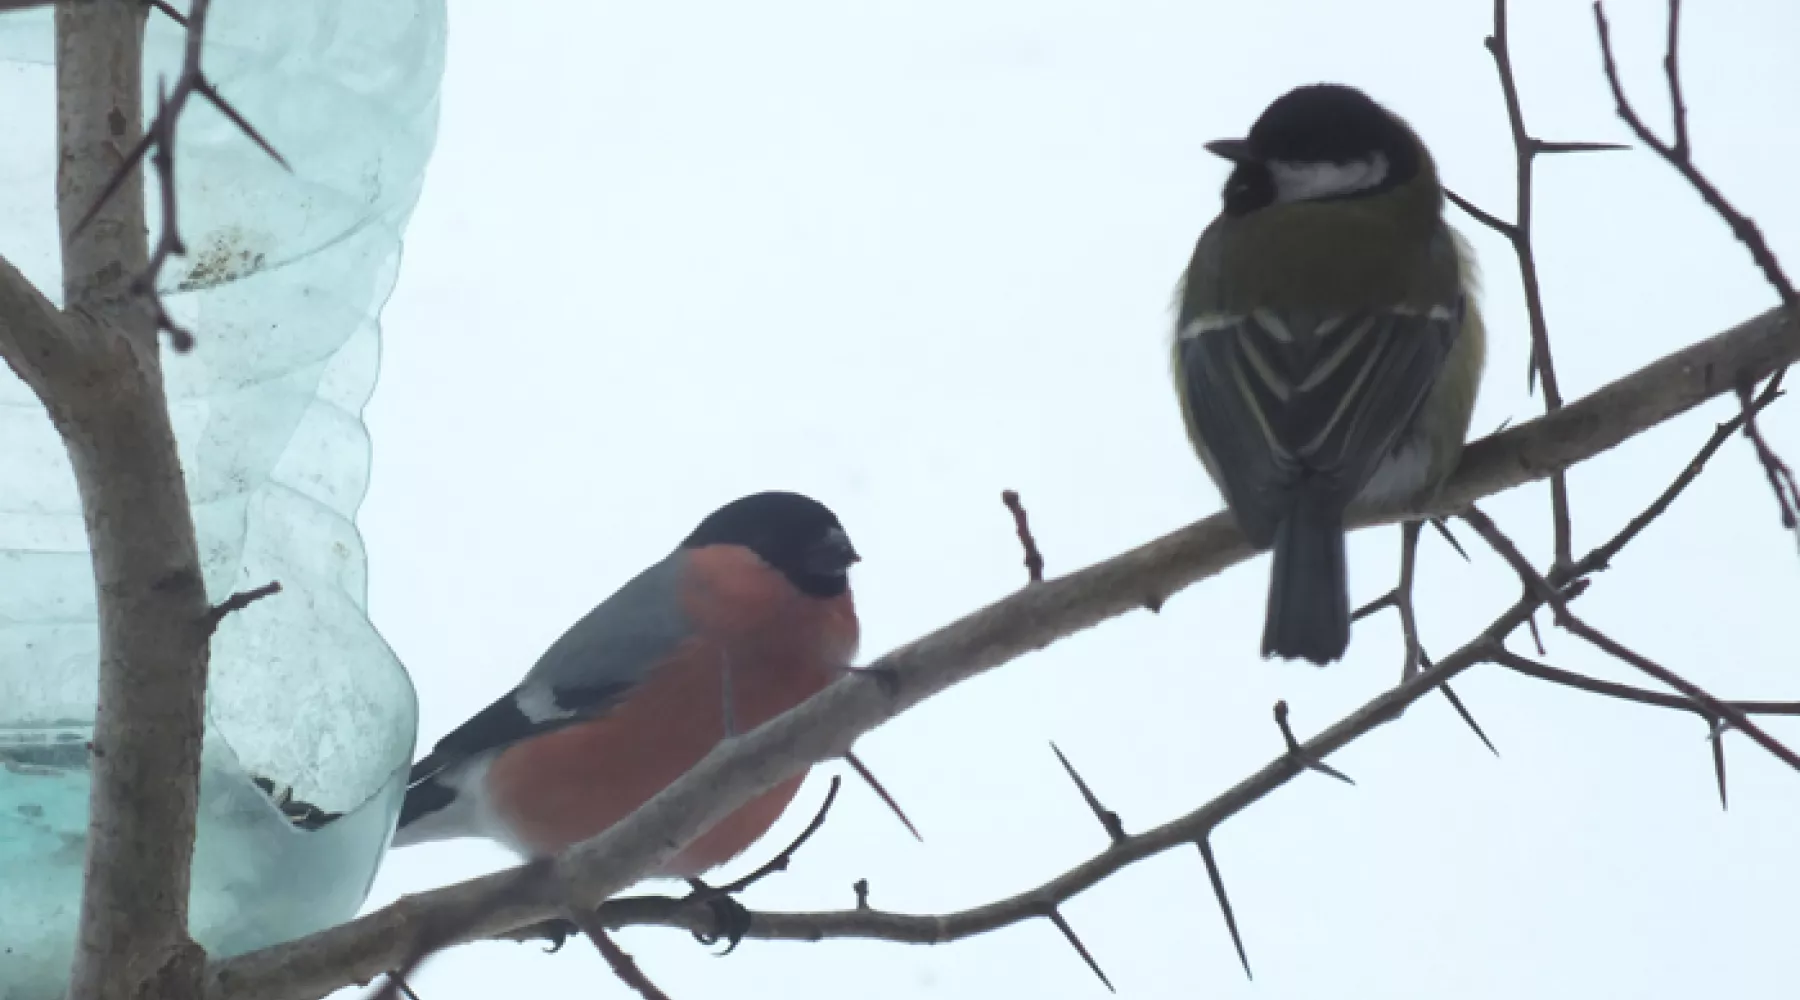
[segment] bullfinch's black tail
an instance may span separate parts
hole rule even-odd
[[[1275,535],[1262,652],[1264,656],[1305,659],[1322,666],[1340,658],[1348,647],[1349,617],[1343,511],[1335,499],[1302,490],[1292,511],[1280,524]]]

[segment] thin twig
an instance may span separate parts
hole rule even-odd
[[[841,776],[833,775],[830,781],[827,794],[813,818],[788,846],[768,862],[734,882],[709,890],[714,897],[738,894],[772,874],[787,871],[794,856],[824,824],[833,805],[841,785]],[[694,901],[705,902],[704,898]]]
[[[669,1000],[668,996],[648,978],[632,957],[613,941],[606,928],[584,907],[571,907],[570,916],[592,943],[617,978],[631,988],[645,1000]]]
[[[1601,679],[1543,664],[1503,649],[1492,650],[1490,661],[1522,674],[1570,688],[1620,700],[1691,713],[1704,719],[1717,718],[1691,699]],[[1725,703],[1748,715],[1800,716],[1800,702],[1734,700]]]
[[[1753,220],[1737,210],[1693,163],[1687,139],[1686,108],[1681,95],[1677,58],[1679,1],[1670,0],[1667,32],[1668,44],[1664,65],[1670,87],[1675,139],[1673,146],[1664,142],[1649,129],[1627,98],[1614,60],[1608,23],[1602,3],[1596,2],[1593,7],[1605,76],[1615,101],[1617,113],[1637,138],[1682,175],[1710,207],[1725,220],[1733,233],[1745,246],[1786,307],[1792,310],[1800,309],[1800,297]]]
[[[1044,560],[1029,525],[1028,516],[1018,492],[1013,490],[1005,490],[1002,494],[1003,503],[1012,514],[1017,535],[1024,552],[1024,565],[1028,570],[1028,583],[1041,583],[1044,578]]]
[[[1422,523],[1415,520],[1402,523],[1401,571],[1396,589],[1395,606],[1401,621],[1404,642],[1402,682],[1419,672],[1422,649],[1419,637],[1413,597],[1414,591],[1417,551],[1421,537]]]
[[[273,581],[247,591],[236,592],[219,604],[212,607],[207,616],[208,632],[215,631],[224,618],[233,613],[244,610],[257,601],[282,592],[282,584],[278,581]]]
[[[1785,529],[1794,530],[1800,517],[1800,487],[1790,466],[1777,454],[1764,437],[1757,423],[1753,406],[1752,388],[1744,383],[1738,389],[1742,412],[1743,433],[1752,443],[1753,447],[1777,500],[1780,522]]]
[[[1462,516],[1514,569],[1530,594],[1534,594],[1554,610],[1557,624],[1613,656],[1652,676],[1698,703],[1711,714],[1727,719],[1771,753],[1795,769],[1800,771],[1800,757],[1758,727],[1741,711],[1723,702],[1680,676],[1632,650],[1589,625],[1571,612],[1562,593],[1537,571],[1492,520],[1472,506]]]
[[[1485,44],[1495,63],[1514,145],[1516,206],[1514,222],[1503,232],[1513,247],[1518,260],[1533,346],[1528,371],[1528,390],[1534,386],[1534,379],[1542,378],[1546,412],[1554,412],[1564,405],[1555,369],[1532,240],[1533,162],[1540,153],[1605,149],[1609,144],[1580,142],[1546,143],[1528,135],[1510,56],[1508,33],[1507,0],[1494,0],[1493,29]],[[1566,566],[1573,558],[1572,515],[1566,477],[1558,473],[1550,477],[1553,525],[1554,566]]]
[[[1354,786],[1355,782],[1345,774],[1325,763],[1322,759],[1308,755],[1303,745],[1296,738],[1289,724],[1289,706],[1285,700],[1280,700],[1274,705],[1273,714],[1289,754],[1305,768],[1317,771],[1350,785]]]

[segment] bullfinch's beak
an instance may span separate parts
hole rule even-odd
[[[1220,157],[1239,164],[1255,162],[1256,158],[1251,154],[1248,141],[1244,139],[1222,139],[1212,141],[1205,144],[1204,148],[1210,152]]]
[[[853,564],[859,561],[861,557],[854,549],[844,531],[839,528],[831,528],[807,549],[806,558],[808,569],[822,575],[832,576],[844,573]]]

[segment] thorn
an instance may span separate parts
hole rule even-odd
[[[1547,655],[1534,612],[1526,619],[1537,653],[1541,657]]]
[[[1248,979],[1254,979],[1232,908],[1223,885],[1221,874],[1210,846],[1209,839],[1204,838],[1195,841],[1207,870],[1210,881],[1241,963]]]
[[[858,774],[873,790],[914,837],[917,841],[922,842],[923,838],[910,820],[894,799],[857,756],[853,751],[846,751],[843,757]]]
[[[1046,915],[1061,932],[1092,971],[1109,991],[1116,994],[1116,990],[1090,953],[1057,908],[1053,906],[1048,909]]]
[[[1466,551],[1451,531],[1447,519],[1443,518],[1431,518],[1430,522],[1447,543],[1467,562],[1471,561]]]
[[[134,148],[110,179],[96,200],[70,233],[71,239],[80,235],[94,220],[104,207],[130,177],[144,158],[145,154],[156,139],[156,132],[154,128],[147,130]]]
[[[184,29],[190,26],[186,17],[165,0],[147,0],[149,6],[161,12]]]
[[[1440,685],[1440,689],[1463,720],[1497,759],[1499,755],[1497,750],[1469,711],[1447,682]]]
[[[244,134],[260,147],[265,153],[291,174],[293,168],[285,159],[255,128],[249,121],[218,93],[209,80],[201,78],[194,83],[194,89],[224,115]]]
[[[1712,753],[1720,801],[1722,810],[1728,811],[1728,803],[1725,758],[1722,737],[1729,725],[1728,720],[1712,719],[1709,723],[1709,740],[1712,745]]]
[[[1274,705],[1274,717],[1286,744],[1288,754],[1301,763],[1304,768],[1318,771],[1354,787],[1355,782],[1342,772],[1321,761],[1310,758],[1294,736],[1288,722],[1289,707],[1284,699]]]
[[[1535,154],[1556,154],[1613,151],[1629,151],[1632,147],[1627,144],[1607,142],[1572,141],[1548,141],[1534,138],[1529,141],[1531,151]]]
[[[1154,614],[1159,614],[1164,604],[1164,598],[1153,595],[1144,599],[1143,605],[1145,609]]]
[[[1115,844],[1127,839],[1119,816],[1115,812],[1105,809],[1086,783],[1074,768],[1055,742],[1051,741],[1050,746],[1065,770],[1077,787],[1084,800]]]

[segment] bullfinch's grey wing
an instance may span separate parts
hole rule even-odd
[[[686,552],[679,550],[635,577],[566,631],[546,652],[518,686],[439,741],[432,751],[412,769],[408,785],[415,785],[466,760],[606,712],[633,689],[654,665],[668,656],[692,631],[680,604],[680,578]]]
[[[1259,309],[1242,314],[1183,314],[1178,330],[1177,363],[1191,426],[1208,453],[1227,500],[1248,537],[1258,546],[1268,546],[1302,485],[1347,506],[1390,452],[1436,382],[1461,323],[1461,301],[1449,305],[1329,315]]]

